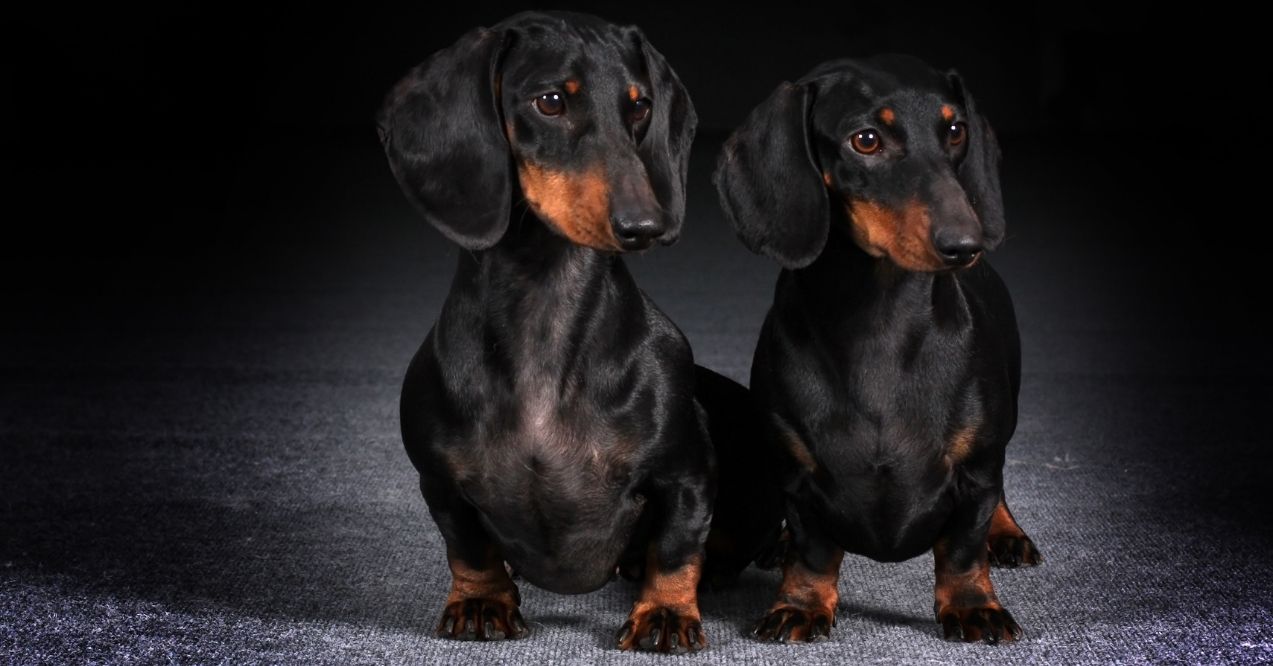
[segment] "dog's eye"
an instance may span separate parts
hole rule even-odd
[[[955,122],[950,124],[947,130],[948,143],[952,146],[957,146],[963,143],[967,137],[967,127],[965,122]]]
[[[546,116],[557,116],[562,114],[565,110],[565,101],[563,97],[560,93],[555,92],[543,94],[536,98],[534,102],[537,109],[540,113]]]
[[[636,124],[641,122],[649,116],[652,106],[652,102],[647,98],[641,98],[633,102],[633,107],[630,115],[632,124]]]
[[[850,142],[854,150],[862,154],[869,155],[878,151],[883,146],[878,132],[873,129],[865,129],[857,132],[851,137]]]

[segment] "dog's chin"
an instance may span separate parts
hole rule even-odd
[[[631,240],[620,241],[619,246],[620,253],[642,253],[655,245],[654,239],[633,239]]]
[[[675,235],[669,235],[651,239],[647,238],[643,239],[633,239],[629,241],[619,241],[619,252],[624,253],[643,254],[647,251],[655,247],[665,247],[670,246],[677,242],[679,237]]]
[[[974,254],[971,259],[961,263],[952,264],[948,264],[946,271],[957,272],[969,269],[981,262],[986,252],[982,251]]]
[[[868,253],[878,259],[886,261],[902,271],[913,273],[942,274],[956,273],[971,267],[979,261],[979,256],[966,263],[960,264],[952,264],[935,257],[924,257],[896,256],[888,252]]]

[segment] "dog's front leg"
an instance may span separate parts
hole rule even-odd
[[[499,640],[524,637],[529,631],[519,611],[520,594],[509,576],[499,549],[482,527],[477,511],[454,492],[446,492],[422,478],[422,488],[431,513],[447,545],[448,564],[452,574],[452,586],[436,630],[437,636],[462,640]]]
[[[977,490],[974,496],[962,498],[944,534],[933,548],[936,578],[934,610],[946,640],[995,643],[1012,641],[1021,637],[1022,631],[1009,612],[1000,604],[990,578],[989,552],[986,545],[992,517],[1003,493],[997,488]]]
[[[619,631],[618,645],[621,650],[641,649],[662,652],[694,652],[707,646],[697,601],[697,588],[702,574],[703,548],[711,517],[712,496],[706,470],[696,474],[684,474],[653,480],[653,509],[659,511],[653,539],[649,545],[641,592],[628,618]]]
[[[768,612],[753,629],[753,635],[763,641],[792,642],[813,642],[829,638],[835,619],[838,602],[838,581],[844,550],[818,529],[816,521],[802,520],[798,509],[792,507],[788,520],[792,541],[783,565],[783,578],[776,599]]]

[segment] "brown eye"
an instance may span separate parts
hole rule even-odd
[[[875,153],[881,148],[882,144],[880,137],[877,131],[873,129],[867,129],[856,132],[851,138],[850,142],[854,150],[862,154],[869,155]]]
[[[634,101],[631,113],[631,122],[634,124],[642,122],[649,116],[652,106],[651,100],[647,98],[641,98]]]
[[[963,143],[967,137],[967,127],[965,122],[956,122],[949,125],[947,129],[948,135],[948,141],[951,146],[957,146]]]
[[[535,106],[540,113],[546,116],[557,116],[562,114],[565,110],[565,102],[563,97],[560,93],[554,92],[541,95],[535,99]]]

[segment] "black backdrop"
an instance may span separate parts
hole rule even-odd
[[[175,3],[153,7],[6,9],[0,126],[5,218],[0,263],[11,301],[27,318],[75,317],[75,305],[112,291],[180,291],[236,262],[286,261],[274,248],[322,232],[289,215],[239,217],[243,199],[280,197],[264,188],[262,146],[302,162],[339,164],[342,148],[374,145],[373,116],[383,94],[408,68],[474,26],[492,24],[526,5],[504,2],[360,4],[327,10],[306,4]],[[1073,194],[1086,208],[1122,210],[1118,227],[1092,227],[1088,243],[1101,246],[1148,286],[1144,297],[1178,312],[1200,345],[1229,343],[1231,331],[1248,340],[1262,311],[1263,260],[1270,237],[1264,203],[1270,119],[1255,93],[1269,89],[1257,21],[1207,5],[1168,14],[1151,4],[981,3],[946,5],[886,2],[788,3],[756,12],[730,5],[609,3],[565,6],[640,25],[680,73],[699,109],[701,146],[714,146],[779,80],[795,78],[823,59],[891,51],[916,53],[936,65],[961,70],[1002,138],[1009,165],[1024,154],[1046,162],[1057,151],[1057,168],[1089,172],[1094,187]],[[317,185],[298,172],[289,195],[298,198]],[[1251,350],[1252,363],[1267,364],[1269,353],[1261,346]]]
[[[80,270],[102,270],[101,278],[141,262],[183,270],[218,249],[217,237],[244,233],[225,215],[226,195],[256,147],[272,141],[305,145],[337,135],[365,141],[382,94],[405,70],[474,25],[489,25],[527,5],[507,2],[361,4],[329,9],[303,4],[174,3],[150,7],[6,9],[0,129],[8,219],[1,260],[42,285],[64,282]],[[916,3],[878,2],[791,3],[757,12],[720,4],[568,3],[561,5],[640,25],[673,63],[695,98],[704,138],[728,132],[780,80],[797,77],[824,58],[906,51],[963,73],[1003,138],[1050,136],[1070,147],[1086,147],[1095,161],[1131,154],[1145,168],[1127,177],[1172,201],[1163,210],[1188,208],[1207,219],[1146,220],[1138,242],[1201,256],[1222,252],[1253,253],[1260,242],[1235,249],[1212,230],[1222,216],[1258,202],[1258,167],[1239,168],[1234,161],[1264,155],[1270,121],[1246,93],[1268,87],[1256,22],[1207,6],[1168,14],[1146,2],[1133,5],[1054,3]],[[1247,225],[1246,238],[1265,238],[1261,225]],[[175,213],[188,221],[176,228],[169,222]],[[1154,266],[1158,258],[1128,258]],[[1254,255],[1232,264],[1251,266]]]

